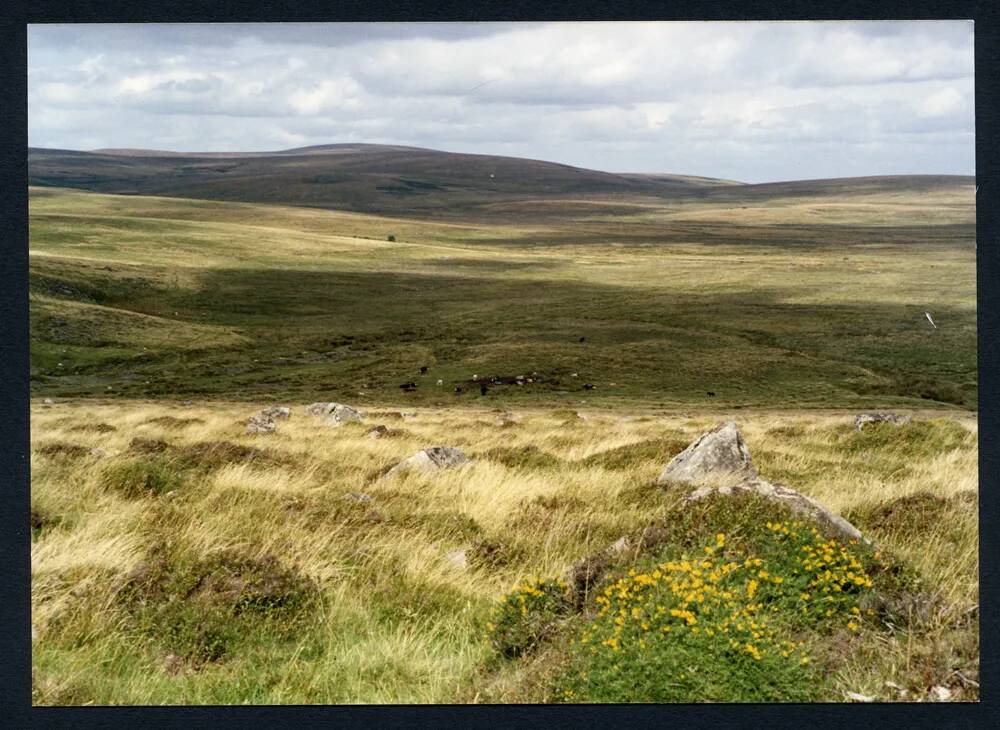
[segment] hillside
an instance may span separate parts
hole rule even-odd
[[[498,221],[408,219],[292,207],[32,188],[31,197],[32,388],[37,395],[110,394],[138,397],[336,398],[355,403],[536,403],[639,403],[707,407],[859,407],[943,404],[976,407],[975,238],[972,199],[962,191],[774,200],[740,206],[697,199],[683,204],[564,202],[559,206],[543,198],[496,206]],[[503,384],[482,397],[469,381],[475,373],[508,377],[534,372],[543,376],[528,386]],[[420,387],[408,394],[397,387],[413,378]],[[931,310],[939,329],[931,329],[922,312]],[[527,224],[525,209],[543,211]]]
[[[720,183],[711,179],[671,175],[661,176],[619,175],[542,161],[484,155],[459,154],[409,147],[352,144],[311,147],[274,152],[234,153],[181,153],[144,150],[100,150],[93,152],[29,149],[29,185],[76,188],[105,193],[157,195],[202,199],[293,205],[377,213],[407,213],[470,214],[482,205],[514,199],[574,196],[667,196]]]

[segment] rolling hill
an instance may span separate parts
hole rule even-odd
[[[485,205],[514,199],[577,196],[669,196],[726,183],[705,177],[621,175],[548,162],[507,157],[451,153],[411,147],[349,144],[317,146],[273,152],[233,153],[182,153],[147,150],[99,150],[91,152],[29,148],[29,185],[67,187],[107,193],[154,195],[214,200],[280,204],[375,213],[450,213],[461,207],[464,215]]]

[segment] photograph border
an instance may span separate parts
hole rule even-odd
[[[0,211],[4,244],[0,309],[4,331],[0,378],[3,386],[3,416],[0,420],[0,482],[5,490],[5,509],[0,512],[0,552],[7,560],[0,577],[0,621],[6,629],[0,637],[0,723],[8,727],[205,727],[251,723],[268,727],[298,727],[337,724],[376,727],[431,727],[452,724],[462,727],[576,727],[581,725],[659,727],[674,720],[685,727],[834,726],[852,722],[892,727],[984,727],[998,724],[997,634],[1000,525],[998,421],[1000,410],[1000,291],[997,212],[1000,181],[992,179],[992,171],[1000,170],[997,90],[1000,73],[999,4],[961,1],[866,2],[851,0],[836,3],[699,1],[682,3],[622,2],[529,3],[525,1],[404,3],[375,0],[328,3],[309,0],[298,2],[163,2],[111,0],[93,3],[15,1],[5,7],[0,53],[3,134],[0,138]],[[977,311],[979,383],[981,702],[965,704],[686,705],[544,706],[513,705],[172,707],[65,708],[31,707],[29,431],[27,237],[27,24],[65,22],[291,22],[627,20],[839,20],[968,19],[975,19],[977,234]]]

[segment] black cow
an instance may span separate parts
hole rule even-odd
[[[417,388],[417,384],[411,381],[401,384],[399,387],[404,390],[413,390]]]
[[[585,337],[580,337],[578,341],[581,343],[583,343],[585,341]]]
[[[461,386],[456,386],[455,390],[453,391],[457,394],[459,394],[463,392],[463,390]]]
[[[596,386],[592,384],[588,383],[585,383],[583,387],[584,387],[585,390],[591,390],[595,388]]]
[[[707,391],[707,396],[710,397],[715,397],[716,395],[717,394],[713,391]]]
[[[480,390],[482,396],[484,396],[488,393],[488,389],[486,385],[481,385]]]
[[[428,370],[428,366],[421,366],[420,369],[420,373],[422,374],[426,374]]]

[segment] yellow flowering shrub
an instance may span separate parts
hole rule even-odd
[[[797,522],[767,522],[753,550],[727,546],[727,535],[719,533],[695,554],[653,563],[609,581],[596,597],[594,614],[585,622],[570,649],[570,660],[559,694],[564,701],[631,702],[809,700],[817,684],[808,680],[813,670],[801,634],[839,625],[856,630],[861,621],[858,600],[872,585],[863,557],[855,547],[823,538],[817,530]]]
[[[495,650],[504,656],[515,657],[529,651],[549,634],[558,620],[570,612],[572,608],[566,583],[560,580],[533,578],[517,586],[502,599],[487,627],[487,634]]]

